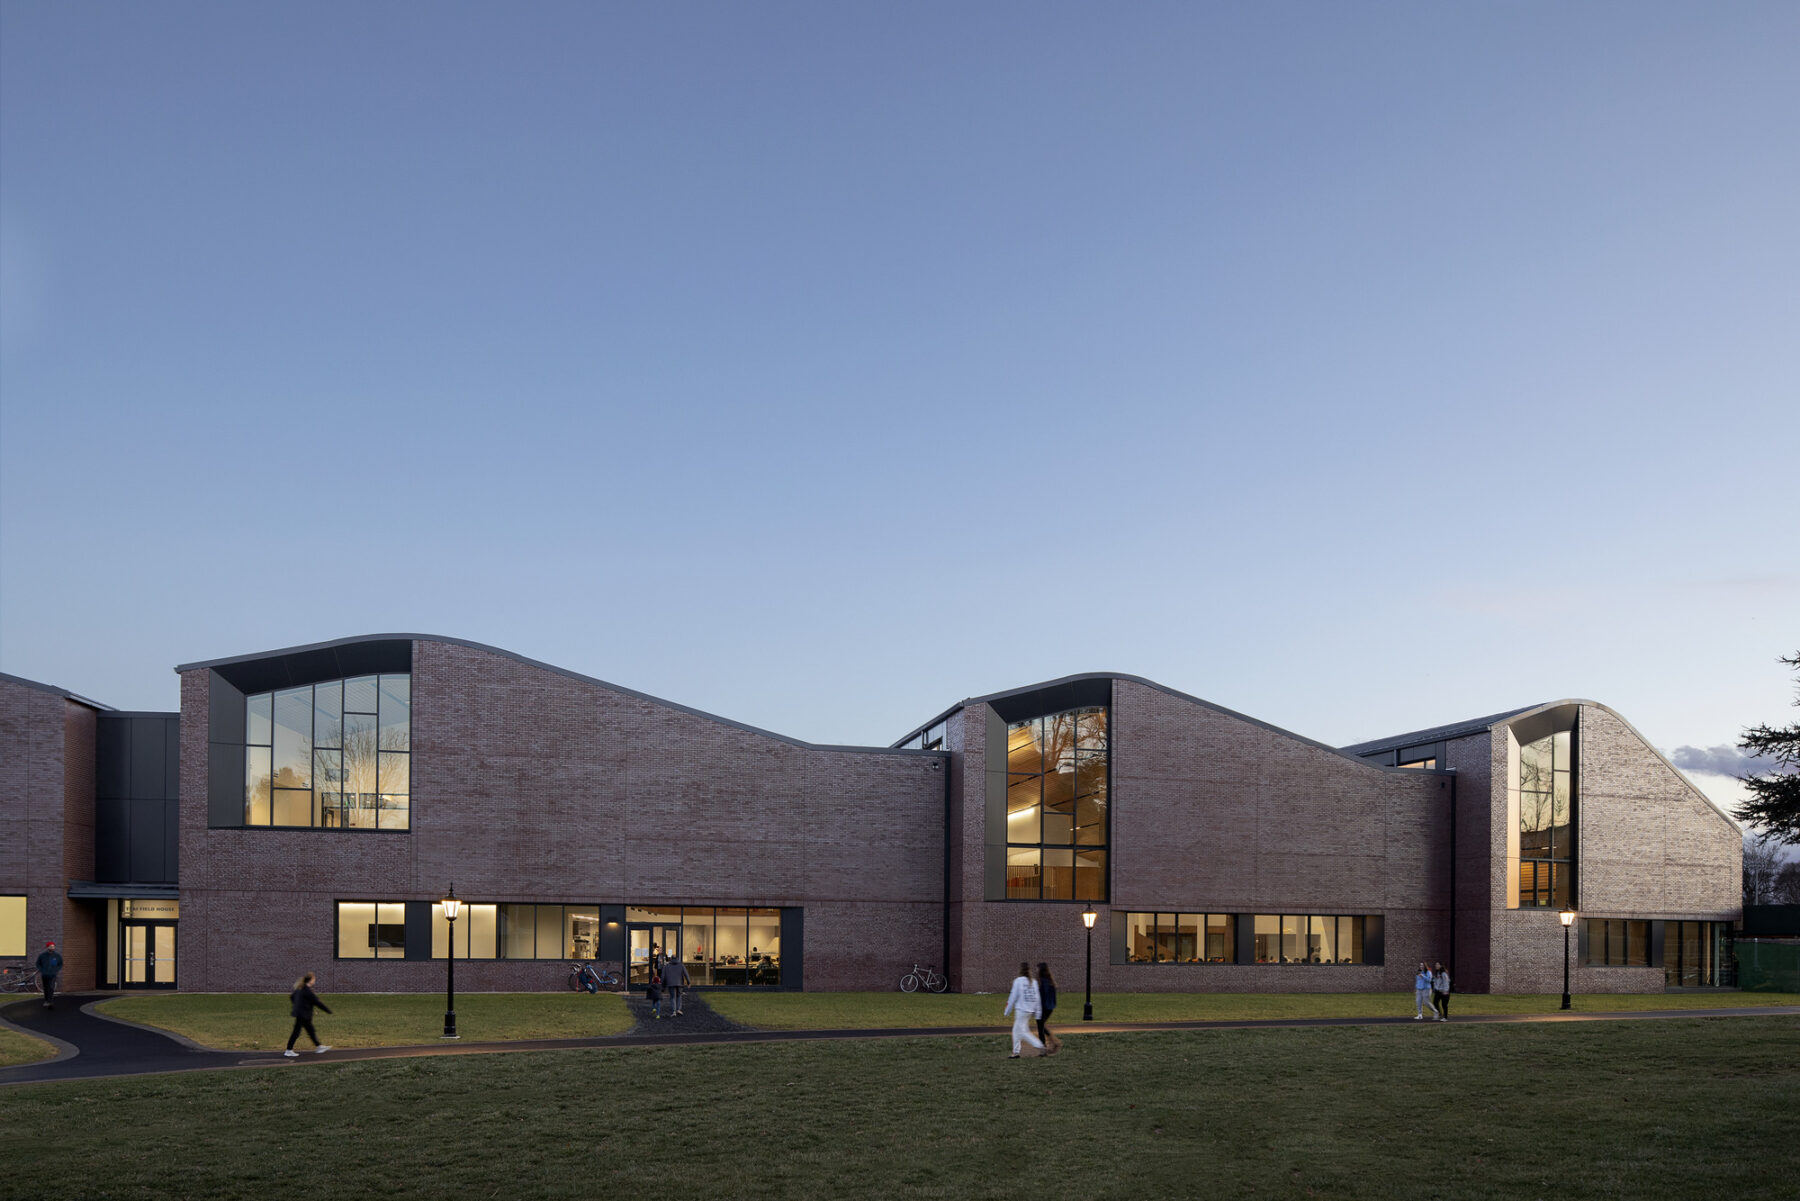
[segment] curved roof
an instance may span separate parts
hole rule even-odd
[[[222,670],[286,659],[317,663],[353,664],[365,661],[375,650],[372,643],[431,642],[465,647],[486,652],[669,709],[805,749],[867,753],[919,755],[942,758],[943,752],[880,747],[813,743],[713,714],[483,643],[449,636],[419,633],[385,633],[353,636],[324,642],[182,664],[174,668],[178,673],[194,670]],[[345,674],[362,674],[375,668],[362,667]],[[333,678],[328,674],[312,677],[319,680]]]
[[[1589,706],[1610,714],[1683,783],[1690,793],[1710,807],[1740,832],[1745,828],[1732,814],[1697,786],[1618,711],[1603,703],[1583,698],[1565,698],[1466,721],[1373,740],[1341,748],[1346,754],[1363,755],[1490,732],[1498,728],[1517,724],[1539,714],[1566,706]]]
[[[1370,763],[1346,751],[1205,700],[1138,675],[1112,672],[1088,672],[1061,677],[1053,680],[965,699],[912,730],[895,743],[896,747],[945,720],[958,711],[975,704],[1002,705],[1008,700],[1028,696],[1035,693],[1075,695],[1081,684],[1093,681],[1125,681],[1149,688],[1219,714],[1260,728],[1307,745],[1336,754],[1361,767],[1384,771],[1400,770]],[[1045,708],[1042,712],[1053,712],[1055,708]]]

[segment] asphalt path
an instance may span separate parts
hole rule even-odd
[[[342,1061],[529,1051],[911,1037],[990,1037],[999,1042],[1008,1038],[1008,1027],[990,1026],[768,1031],[739,1028],[714,1014],[697,994],[686,1001],[682,1018],[649,1019],[643,1012],[631,1031],[611,1037],[478,1043],[451,1041],[412,1046],[346,1049],[288,1059],[279,1051],[218,1051],[165,1032],[93,1013],[93,1004],[117,994],[75,994],[60,998],[55,1010],[45,1010],[37,999],[0,1006],[0,1023],[53,1042],[59,1053],[52,1060],[0,1069],[0,1085],[247,1067],[304,1067]],[[1523,1015],[1468,1015],[1440,1023],[1396,1017],[1118,1023],[1059,1021],[1057,1031],[1062,1036],[1162,1031],[1370,1026],[1538,1024],[1765,1016],[1800,1016],[1800,1006],[1740,1006],[1700,1009]]]

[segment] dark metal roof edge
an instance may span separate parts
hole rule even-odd
[[[157,710],[153,711],[131,710],[109,710],[110,715],[120,717],[136,718],[141,717],[156,717],[180,719],[180,711],[163,711]]]
[[[1378,738],[1344,746],[1340,750],[1357,755],[1461,737],[1488,731],[1515,718],[1566,703],[1585,703],[1564,700],[1530,705],[1485,716]]]
[[[617,693],[803,749],[861,754],[868,753],[936,756],[941,753],[889,747],[813,743],[751,725],[622,686],[495,646],[461,638],[423,633],[385,633],[354,636],[310,644],[179,665],[175,669],[178,673],[257,661],[278,656],[324,650],[361,643],[383,641],[432,642],[480,650],[587,684],[599,686]]]
[[[898,741],[904,742],[966,707],[1074,682],[1101,679],[1135,683],[1304,744],[1328,751],[1361,767],[1376,770],[1393,770],[1369,763],[1340,749],[1170,687],[1148,678],[1132,674],[1108,672],[1087,672],[966,699],[910,732]]]
[[[59,696],[67,700],[104,712],[118,712],[113,707],[93,700],[56,685],[49,684],[6,673],[0,671],[0,680]]]
[[[163,884],[97,883],[89,881],[69,880],[66,895],[71,899],[179,899],[179,886],[174,884]]]

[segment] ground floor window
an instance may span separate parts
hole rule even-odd
[[[1587,964],[1591,966],[1649,966],[1651,947],[1650,921],[1644,920],[1603,919],[1586,919],[1587,941]]]
[[[26,898],[22,895],[0,896],[0,957],[24,957],[27,951],[26,932]]]
[[[625,911],[628,930],[628,980],[644,983],[655,964],[666,958],[679,958],[695,985],[778,987],[781,979],[781,911],[776,908],[736,907],[685,907],[655,908],[628,906]]]
[[[1665,925],[1664,957],[1665,985],[1671,987],[1714,987],[1724,984],[1728,956],[1726,943],[1729,926],[1725,923],[1701,921],[1667,921]]]
[[[682,961],[694,985],[778,987],[782,984],[783,910],[773,907],[651,907],[619,905],[465,901],[454,927],[454,957],[464,960],[600,960],[625,966],[629,983],[647,984],[650,972],[672,957]],[[445,959],[452,951],[452,924],[445,919],[442,902],[341,901],[336,903],[336,954],[343,959]],[[789,912],[797,939],[799,910]],[[797,973],[799,947],[796,941],[794,969]]]
[[[399,959],[405,957],[406,939],[405,902],[347,902],[339,901],[337,905],[337,957],[345,959]]]
[[[1364,963],[1365,918],[1361,916],[1331,915],[1258,915],[1254,917],[1254,962],[1268,964],[1348,965]]]
[[[1236,961],[1236,916],[1227,914],[1137,913],[1126,914],[1126,961],[1132,963],[1232,963]]]

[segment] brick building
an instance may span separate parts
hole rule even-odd
[[[1740,835],[1735,826],[1610,708],[1568,700],[1338,750],[1132,676],[1084,675],[960,702],[889,747],[821,746],[774,734],[470,642],[422,635],[379,635],[180,666],[180,713],[121,713],[54,687],[0,677],[0,957],[26,957],[52,937],[66,947],[66,987],[177,987],[194,991],[283,990],[302,969],[328,973],[333,990],[436,991],[453,938],[461,988],[519,991],[562,987],[569,959],[591,960],[640,979],[656,954],[678,954],[704,986],[883,990],[914,962],[947,965],[953,988],[1002,990],[1022,958],[1047,960],[1075,980],[1092,941],[1095,989],[1187,991],[1404,991],[1420,958],[1451,963],[1459,991],[1556,992],[1562,983],[1561,909],[1576,909],[1575,988],[1586,993],[1716,985],[1727,977],[1729,924],[1738,916]],[[453,927],[438,902],[452,886],[465,907]]]

